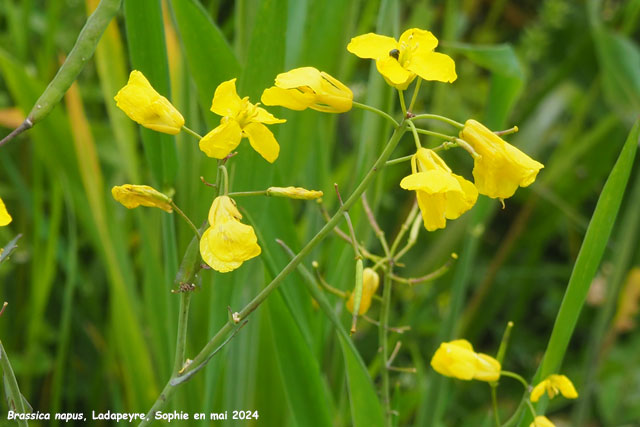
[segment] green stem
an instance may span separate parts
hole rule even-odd
[[[407,125],[404,121],[394,132],[381,154],[367,174],[351,195],[326,224],[307,244],[261,292],[238,313],[238,318],[242,320],[249,316],[281,283],[287,275],[297,268],[303,258],[311,252],[315,246],[321,242],[337,225],[342,218],[342,214],[355,203],[381,169],[396,147],[406,130]],[[181,375],[188,375],[191,370],[198,369],[201,364],[206,363],[212,353],[218,350],[225,338],[238,326],[229,320],[202,349]],[[160,395],[156,400],[147,414],[147,419],[140,423],[140,426],[148,425],[153,418],[154,413],[163,409],[181,382],[175,385],[171,383],[180,378],[180,376],[171,376]]]
[[[182,130],[200,140],[200,139],[204,138],[202,136],[193,130],[183,125]]]
[[[415,86],[411,101],[408,110],[410,112],[414,111],[413,110],[413,108],[417,99],[417,96],[419,92],[422,81],[422,78],[418,77],[417,80],[416,86]]]
[[[399,123],[391,116],[387,113],[374,107],[354,101],[353,101],[352,105],[359,108],[372,112],[379,115],[383,117],[392,123],[395,127],[399,127]]]
[[[198,238],[198,239],[202,238],[199,230],[198,229],[186,214],[177,206],[173,200],[171,200],[170,204],[175,212],[179,214],[187,223],[194,232]]]
[[[409,125],[411,129],[416,147],[417,152],[418,151],[422,148],[419,136],[416,128],[414,123],[410,121],[409,120]]]
[[[269,196],[268,190],[258,190],[254,191],[234,192],[227,193],[229,197],[234,197],[255,196]]]
[[[501,365],[503,362],[511,332],[514,325],[513,321],[509,321],[506,328],[501,341],[497,354],[496,358]]]
[[[452,141],[456,139],[456,137],[454,136],[448,135],[441,133],[427,130],[423,129],[417,129],[418,134],[423,134],[436,137],[447,140]]]
[[[27,413],[26,412],[23,399],[14,373],[5,350],[0,340],[0,366],[4,374],[5,382],[7,386],[7,397],[9,409],[21,414]],[[28,426],[27,420],[17,420],[18,425],[23,426]]]
[[[432,114],[421,114],[413,117],[408,120],[412,120],[411,121],[419,119],[429,119],[438,120],[449,124],[458,128],[462,129],[464,126],[463,124],[449,118],[440,115]]]
[[[394,159],[390,160],[385,163],[386,166],[393,165],[405,162],[411,160],[412,156],[413,158],[413,153],[412,155],[409,155]]]
[[[508,371],[501,371],[499,376],[504,376],[512,378],[517,380],[524,386],[525,390],[529,391],[529,385],[527,381],[521,376],[515,373]]]
[[[499,413],[498,409],[497,396],[496,386],[495,386],[491,384],[490,386],[491,390],[491,395],[492,403],[494,418],[496,425],[496,427],[500,427],[501,425]]]
[[[398,89],[399,98],[400,102],[401,110],[402,108],[403,117],[406,117],[407,115],[407,110],[405,101],[404,96],[404,91]]]
[[[388,329],[391,295],[391,287],[392,263],[389,263],[388,271],[384,274],[384,287],[383,291],[379,333],[379,339],[382,350],[383,367],[382,368],[382,389],[383,403],[385,411],[385,417],[387,426],[392,426],[392,418],[390,395],[390,387],[388,363],[389,357]]]
[[[228,172],[225,166],[220,164],[219,169],[220,173],[221,171],[221,176],[223,195],[228,195],[229,183]]]
[[[185,359],[185,353],[189,310],[191,294],[190,290],[181,293],[179,313],[175,355],[173,373],[174,376],[178,374],[184,365]]]

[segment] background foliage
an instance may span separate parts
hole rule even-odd
[[[441,41],[441,50],[455,57],[459,79],[453,84],[425,83],[415,110],[447,115],[461,122],[473,116],[496,130],[517,125],[521,131],[508,140],[546,165],[537,182],[501,206],[483,197],[474,209],[439,232],[422,232],[400,271],[406,277],[422,276],[442,265],[453,251],[463,254],[450,272],[431,284],[395,285],[391,322],[408,326],[396,364],[415,367],[418,373],[392,373],[394,405],[399,425],[490,425],[488,389],[485,384],[457,382],[437,376],[427,364],[440,341],[454,337],[468,338],[480,352],[495,353],[507,320],[516,322],[504,368],[532,378],[539,364],[597,200],[640,107],[640,1],[465,1],[216,0],[125,0],[120,14],[104,35],[93,58],[53,114],[23,136],[0,149],[0,193],[15,221],[0,230],[0,246],[22,232],[18,250],[0,268],[0,299],[10,303],[0,321],[0,334],[23,392],[35,409],[45,412],[146,411],[171,372],[178,298],[170,293],[179,260],[191,237],[190,228],[157,210],[128,211],[111,200],[110,187],[126,182],[143,183],[174,192],[177,204],[196,221],[204,220],[214,194],[198,177],[215,182],[216,162],[203,156],[190,135],[165,136],[138,127],[116,108],[113,97],[132,69],[138,69],[183,112],[189,126],[204,133],[218,122],[208,109],[214,89],[221,81],[238,76],[238,92],[256,101],[277,73],[299,66],[315,66],[350,84],[356,99],[388,111],[398,111],[397,98],[371,65],[346,52],[349,38],[370,31],[397,36],[408,27],[430,29]],[[314,306],[297,273],[291,275],[207,369],[177,393],[173,408],[193,413],[243,409],[259,410],[261,425],[349,425],[374,405],[366,376],[355,376],[354,362],[324,315]],[[639,263],[637,213],[640,206],[640,172],[635,164],[606,252],[561,366],[582,394],[577,402],[555,399],[547,411],[559,425],[633,425],[640,417],[640,339],[635,326],[640,279],[627,273]],[[270,185],[296,185],[325,191],[325,205],[335,210],[334,181],[348,195],[371,164],[390,130],[378,117],[357,110],[341,116],[275,110],[289,121],[275,130],[283,150],[272,167],[244,144],[231,172],[233,191],[254,190]],[[0,125],[8,131],[18,125],[57,70],[97,0],[48,2],[7,0],[0,3]],[[257,198],[240,201],[258,232],[264,254],[232,274],[201,273],[201,289],[193,296],[187,355],[196,353],[227,319],[227,307],[240,308],[284,266],[289,258],[275,242],[278,237],[298,251],[324,223],[316,204]],[[395,236],[414,199],[397,184],[408,171],[403,164],[386,168],[367,195],[387,236]],[[338,289],[351,290],[354,265],[351,247],[331,236],[305,262],[317,261],[326,280]],[[380,369],[376,328],[363,322],[353,339],[374,380]],[[514,411],[521,399],[521,385],[504,379],[498,392],[504,419]],[[360,238],[380,250],[359,206],[351,212]],[[446,152],[447,161],[456,172],[472,169],[464,153]],[[328,299],[345,326],[351,321],[342,301],[329,294]],[[409,155],[414,145],[408,136],[395,153]]]

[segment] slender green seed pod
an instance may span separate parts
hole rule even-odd
[[[101,0],[95,11],[89,17],[78,37],[74,46],[56,75],[42,94],[23,123],[6,137],[0,141],[0,146],[12,139],[19,134],[30,128],[49,114],[52,109],[56,106],[92,56],[100,39],[106,28],[120,8],[121,0]]]
[[[356,331],[356,327],[357,319],[360,308],[362,298],[363,288],[363,262],[361,258],[359,258],[356,263],[355,279],[354,300],[353,315],[352,320],[351,333],[354,333]]]

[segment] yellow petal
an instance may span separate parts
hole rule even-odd
[[[4,203],[2,199],[0,197],[0,226],[5,226],[12,222],[12,218],[8,212]]]
[[[112,189],[112,195],[114,199],[130,210],[139,206],[154,207],[159,208],[167,212],[171,213],[172,211],[171,199],[166,195],[147,185],[138,185],[127,184],[120,186],[114,186]]]
[[[210,267],[220,272],[229,272],[239,267],[243,262],[260,254],[261,249],[257,242],[257,238],[252,227],[238,221],[241,217],[232,199],[227,196],[219,196],[213,202],[209,214],[209,220],[210,226],[203,235],[200,242],[200,252],[203,259]]]
[[[314,94],[310,93],[304,93],[295,89],[285,89],[275,86],[265,90],[262,95],[261,102],[266,105],[273,106],[282,106],[289,109],[297,111],[305,110],[307,108],[314,102],[315,98]]]
[[[399,49],[399,46],[395,39],[390,37],[378,35],[373,33],[369,33],[352,38],[346,49],[352,53],[361,58],[377,59],[389,56],[389,52],[394,49]]]
[[[532,391],[530,395],[530,398],[531,402],[537,402],[544,393],[546,390],[548,384],[548,380],[544,380],[535,386]]]
[[[398,61],[394,57],[387,56],[376,61],[377,70],[383,75],[389,84],[401,90],[405,90],[411,82],[415,79],[416,75],[402,67]]]
[[[264,109],[260,107],[255,107],[255,111],[256,113],[255,117],[253,117],[252,121],[255,122],[269,124],[277,124],[286,122],[286,119],[279,119],[275,117]]]
[[[221,120],[221,124],[205,135],[199,142],[199,148],[208,156],[213,158],[222,159],[238,146],[242,137],[242,131],[238,123],[233,119],[225,117]]]
[[[225,117],[235,116],[242,108],[242,100],[238,95],[236,89],[236,78],[223,82],[216,88],[210,110],[216,114]]]
[[[145,127],[156,131],[171,134],[178,134],[184,124],[184,118],[176,108],[164,97],[158,94],[141,72],[135,70],[131,72],[128,83],[118,92],[114,98],[118,107],[124,111],[128,117]]]
[[[547,417],[540,415],[535,417],[534,421],[531,423],[529,427],[555,427],[555,424],[550,421]]]
[[[260,123],[251,123],[243,128],[244,133],[248,136],[251,146],[266,160],[272,164],[277,158],[279,154],[279,146],[272,132],[264,125]]]
[[[438,45],[438,39],[429,31],[415,28],[404,31],[399,40],[399,44],[403,44],[407,46],[410,50],[431,51]]]
[[[322,78],[321,72],[313,67],[300,67],[278,75],[275,80],[276,86],[286,89],[289,89],[307,86],[314,89],[319,88]]]
[[[476,371],[474,375],[475,380],[492,382],[498,380],[500,376],[501,366],[497,359],[483,353],[478,353],[476,361]]]
[[[519,186],[525,187],[534,182],[539,170],[545,166],[534,160],[496,135],[487,128],[475,120],[468,120],[460,133],[460,137],[471,145],[481,157],[474,159],[473,175],[478,192],[493,198],[506,198],[511,197]]]
[[[501,367],[499,362],[492,357],[481,353],[475,353],[470,343],[465,340],[457,340],[447,343],[442,343],[434,355],[431,361],[431,365],[435,370],[443,375],[460,379],[465,380],[495,381],[499,378]]]
[[[427,231],[433,231],[447,227],[446,226],[446,219],[445,215],[446,209],[446,197],[441,193],[430,194],[422,191],[417,191],[416,195],[424,226]]]
[[[445,54],[434,52],[426,52],[424,53],[414,53],[407,65],[408,70],[416,74],[425,80],[447,82],[451,83],[457,79],[457,75],[455,69],[455,64],[452,58]]]
[[[400,183],[401,188],[408,190],[419,190],[430,194],[441,193],[452,191],[462,193],[462,189],[458,180],[454,178],[452,174],[439,170],[429,170],[425,172],[418,172],[410,175],[402,179]]]
[[[474,184],[458,175],[452,174],[452,176],[458,181],[463,193],[453,192],[447,194],[447,202],[445,214],[446,218],[451,220],[456,219],[473,207],[477,200],[478,192]]]
[[[365,268],[363,271],[363,280],[362,295],[358,314],[361,315],[366,314],[370,307],[373,296],[379,286],[379,276],[372,268]],[[349,297],[346,303],[347,309],[353,314],[355,292],[352,292]]]
[[[571,399],[575,399],[579,396],[573,384],[567,376],[563,375],[550,375],[548,379],[553,386],[559,390],[562,395],[566,398]]]

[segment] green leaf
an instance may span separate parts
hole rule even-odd
[[[453,52],[462,54],[477,65],[494,73],[518,78],[524,80],[524,74],[520,63],[512,46],[508,44],[492,45],[476,45],[460,43],[442,43]]]

